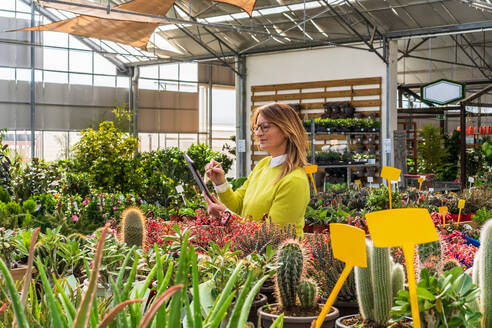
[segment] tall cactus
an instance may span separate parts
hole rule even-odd
[[[287,240],[280,248],[278,252],[278,257],[277,259],[279,266],[277,270],[276,281],[276,289],[279,300],[283,308],[290,308],[295,307],[296,301],[297,293],[303,272],[303,267],[304,257],[303,250],[299,242],[295,240]]]
[[[307,309],[311,309],[316,307],[317,303],[318,288],[315,282],[311,280],[304,280],[306,281],[302,281],[299,285],[298,291],[298,295],[301,305],[302,308]]]
[[[483,316],[482,315],[481,328],[492,328],[492,220],[489,220],[482,228],[480,239],[480,249],[475,260],[478,262],[474,273],[478,273],[477,277],[480,289],[481,289],[480,302],[480,310]]]
[[[369,240],[366,248],[367,250],[368,268],[356,268],[355,274],[359,306],[362,317],[366,320],[374,321],[377,325],[382,326],[386,325],[390,318],[390,313],[393,302],[392,262],[389,253],[389,249],[385,248],[375,248]],[[403,286],[396,282],[396,278],[397,272],[395,272],[395,284],[394,289],[399,289]]]
[[[397,297],[398,295],[398,291],[403,289],[404,285],[404,283],[405,275],[403,266],[399,264],[394,264],[393,267],[391,275],[392,289],[392,294],[393,298]]]
[[[134,207],[132,207],[125,210],[122,215],[121,230],[121,238],[128,246],[132,246],[143,247],[146,239],[145,217],[141,210]]]

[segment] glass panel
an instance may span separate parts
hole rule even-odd
[[[80,141],[81,137],[81,136],[79,131],[70,131],[69,134],[69,151],[71,152],[73,148],[73,147],[76,143]],[[70,157],[70,152],[69,155]]]
[[[197,85],[198,84],[188,83],[180,83],[179,87],[179,91],[186,92],[194,92],[194,93],[198,92]]]
[[[140,68],[140,75],[141,77],[152,78],[157,79],[159,76],[159,67],[157,66],[143,66],[141,67]]]
[[[31,131],[22,130],[20,131],[16,131],[16,137],[17,141],[15,143],[15,149],[18,154],[22,157],[24,161],[30,161],[31,155]]]
[[[107,59],[98,54],[94,54],[94,73],[101,74],[117,75],[116,74],[116,69],[114,65],[110,63]]]
[[[57,32],[46,31],[41,33],[43,33],[43,44],[45,45],[61,47],[67,48],[68,46],[68,34]]]
[[[66,73],[55,72],[45,71],[44,74],[44,82],[53,83],[64,83],[64,84],[68,83],[68,74]]]
[[[178,147],[178,134],[174,134],[168,133],[170,134],[166,134],[166,146],[167,148],[174,147]]]
[[[84,74],[82,74],[70,73],[70,84],[81,85],[92,85],[92,75]]]
[[[67,132],[49,131],[44,131],[43,157],[45,161],[52,161],[60,159],[65,159],[67,154],[67,148],[68,136]]]
[[[197,81],[198,78],[197,65],[196,63],[183,63],[185,64],[180,64],[180,70],[179,74],[180,76],[180,80],[189,81]]]
[[[214,126],[215,124],[222,125],[235,125],[236,120],[235,119],[236,98],[235,89],[212,88],[212,122]]]
[[[18,81],[30,81],[31,79],[31,70],[29,69],[23,69],[17,68],[17,70],[16,77]]]
[[[120,88],[129,88],[129,85],[130,81],[128,77],[117,76],[117,87]]]
[[[91,52],[83,51],[71,50],[70,53],[70,71],[76,72],[91,73],[92,73],[92,54]]]
[[[139,79],[139,89],[143,89],[158,90],[158,81],[156,80],[143,79]]]
[[[184,151],[188,149],[192,144],[196,144],[197,142],[197,135],[195,134],[179,134],[180,140],[180,147],[179,145],[180,150]]]
[[[43,68],[46,69],[51,70],[68,71],[68,59],[67,50],[44,48],[43,51]]]
[[[0,79],[5,80],[14,80],[15,78],[15,69],[13,68],[1,68],[0,66]]]
[[[160,65],[160,79],[165,79],[178,80],[179,76],[178,75],[178,65],[180,64],[167,64],[165,65]]]
[[[115,77],[116,76],[102,76],[94,75],[94,85],[97,86],[115,87],[115,82],[116,84]]]
[[[84,49],[89,50],[89,47],[88,47],[80,41],[75,37],[71,35],[69,35],[69,45],[71,49]]]
[[[11,10],[15,10],[15,1],[17,0],[2,0],[0,3],[0,9]]]

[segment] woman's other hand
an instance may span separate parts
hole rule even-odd
[[[220,163],[212,159],[209,163],[205,165],[205,170],[208,177],[216,186],[224,184],[226,182],[224,169],[223,171]]]
[[[207,203],[207,210],[209,215],[218,218],[220,217],[223,211],[227,209],[227,208],[224,204],[217,200],[215,196],[211,194],[213,201],[213,203],[205,194],[203,195]]]

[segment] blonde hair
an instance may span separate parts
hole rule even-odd
[[[299,117],[293,108],[288,105],[279,103],[267,104],[256,109],[251,116],[251,129],[255,128],[258,115],[261,114],[265,119],[279,127],[280,130],[285,134],[287,138],[286,153],[287,157],[282,171],[278,178],[273,182],[275,184],[288,174],[298,168],[303,168],[307,165],[305,139],[305,130]]]

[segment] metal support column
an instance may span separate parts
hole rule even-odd
[[[212,129],[212,119],[213,115],[212,106],[213,82],[212,77],[213,79],[212,67],[213,69],[212,64],[209,64],[209,75],[208,96],[208,123],[209,141],[209,145],[211,149],[212,147],[213,134]]]
[[[246,127],[247,122],[246,111],[246,58],[243,56],[237,56],[236,71],[240,73],[235,75],[236,77],[235,81],[236,91],[236,168],[236,177],[247,176],[246,171],[247,156],[248,152],[247,145],[250,144],[246,139],[247,138]],[[244,144],[244,149],[243,149],[238,145]]]
[[[134,66],[130,68],[130,74],[129,97],[129,108],[133,113],[133,126],[131,132],[134,136],[138,138],[138,90],[139,70],[139,66]]]
[[[31,138],[31,159],[35,158],[35,46],[34,48],[35,40],[35,32],[31,30],[30,35],[30,39],[31,43],[30,52],[31,77],[30,86],[30,116]],[[31,2],[31,27],[35,27],[35,4]]]
[[[461,147],[460,149],[461,155],[460,170],[461,168],[460,175],[460,181],[462,190],[466,189],[466,132],[466,105],[462,103],[461,105],[460,114],[460,138]]]

